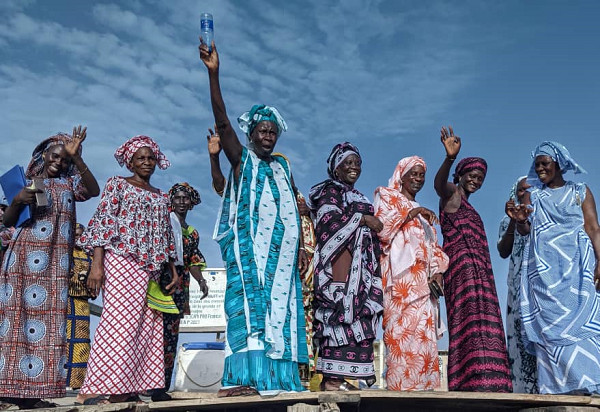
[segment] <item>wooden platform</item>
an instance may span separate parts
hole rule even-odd
[[[430,411],[455,411],[459,412],[476,411],[571,412],[600,411],[600,397],[583,396],[506,394],[462,392],[397,392],[378,390],[366,390],[353,392],[310,392],[283,394],[272,397],[253,396],[229,398],[216,398],[215,394],[209,394],[190,392],[173,392],[174,401],[160,402],[137,405],[133,403],[124,403],[99,406],[66,406],[68,398],[63,399],[62,407],[46,410],[58,412],[100,412],[133,411],[141,412],[156,411],[204,411],[255,412],[366,411],[388,412],[395,411],[423,412]]]

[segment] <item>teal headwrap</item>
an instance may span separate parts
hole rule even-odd
[[[270,121],[276,124],[278,128],[278,137],[282,132],[287,130],[287,124],[275,107],[263,105],[254,105],[249,112],[243,113],[238,119],[239,128],[249,137],[256,126],[262,121]]]

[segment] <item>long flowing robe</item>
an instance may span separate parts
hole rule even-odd
[[[526,268],[523,258],[529,237],[521,235],[515,228],[512,250],[510,257],[507,281],[507,305],[506,320],[508,356],[512,375],[513,391],[517,393],[538,393],[536,358],[526,350],[523,337],[524,331],[522,324],[520,307],[521,299],[521,279]],[[505,215],[500,224],[498,243],[502,239],[508,228],[511,219]]]
[[[154,193],[132,185],[123,177],[111,177],[107,181],[99,204],[87,228],[77,242],[91,253],[95,247],[102,247],[105,251],[103,263],[105,275],[103,290],[103,309],[99,325],[96,330],[88,364],[88,370],[80,394],[120,394],[135,393],[164,387],[163,326],[162,313],[148,307],[146,293],[150,279],[158,281],[162,266],[167,264],[170,258],[176,259],[173,234],[168,213],[169,202],[168,197],[164,192]]]
[[[373,363],[373,344],[383,309],[383,293],[379,259],[381,252],[379,238],[369,227],[359,224],[363,215],[374,215],[373,206],[364,195],[349,186],[334,180],[328,180],[311,189],[310,202],[316,211],[316,220],[315,229],[317,240],[317,247],[315,253],[315,279],[314,283],[315,305],[315,336],[319,341],[320,352],[317,362],[317,369],[324,377],[341,378],[347,377],[364,379],[370,382],[375,382],[375,373]],[[352,256],[345,281],[336,281],[333,274],[335,261],[346,251]]]
[[[4,257],[0,279],[0,396],[24,398],[53,398],[65,396],[66,386],[66,320],[68,293],[68,280],[72,264],[73,236],[76,219],[74,202],[88,200],[80,175],[69,177],[43,179],[49,206],[35,208],[30,222],[17,229]]]
[[[225,296],[225,312],[227,319],[226,344],[226,354],[222,386],[227,387],[242,385],[252,386],[262,393],[303,390],[299,377],[298,363],[308,363],[301,284],[298,267],[298,252],[300,232],[300,220],[290,178],[289,163],[282,157],[274,155],[269,162],[258,158],[253,151],[243,147],[239,178],[235,179],[232,171],[229,177],[214,235],[220,246],[227,273],[227,282]]]
[[[456,212],[450,213],[440,210],[440,223],[444,239],[443,248],[450,260],[448,269],[444,275],[444,289],[447,311],[449,334],[448,385],[450,390],[465,391],[512,392],[512,387],[504,331],[491,263],[487,239],[481,217],[465,198],[461,196],[461,204]]]
[[[522,280],[521,316],[526,334],[528,350],[534,351],[537,358],[538,376],[538,385],[541,393],[568,393],[573,392],[600,393],[600,295],[594,287],[594,272],[596,261],[591,241],[584,229],[582,204],[585,199],[587,189],[585,184],[567,181],[564,186],[553,189],[546,187],[535,187],[531,189],[531,202],[533,209],[530,219],[531,224],[530,241],[524,257],[527,263],[527,271]]]
[[[448,266],[448,258],[438,243],[435,229],[419,215],[411,220],[404,223],[410,211],[420,206],[417,202],[408,200],[399,190],[381,187],[376,192],[374,204],[377,216],[382,222],[384,226],[382,231],[378,233],[382,246],[381,266],[384,290],[384,340],[387,350],[386,363],[387,367],[386,378],[387,388],[391,390],[432,390],[439,387],[440,379],[437,342],[444,330],[440,324],[438,329],[439,312],[437,299],[430,297],[429,280],[435,274],[445,272]]]

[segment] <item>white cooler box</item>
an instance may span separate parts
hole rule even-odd
[[[191,342],[182,344],[178,352],[178,358],[175,382],[175,391],[217,392],[221,387],[221,382],[224,366],[224,342]]]

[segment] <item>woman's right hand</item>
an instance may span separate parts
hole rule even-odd
[[[449,125],[448,128],[444,127],[441,128],[441,141],[445,148],[447,157],[455,159],[460,151],[461,145],[461,141],[460,137],[454,135],[453,128]]]
[[[87,288],[91,296],[95,299],[99,294],[103,286],[105,276],[104,271],[102,264],[94,264],[95,261],[93,261],[87,281]]]
[[[209,71],[217,71],[219,67],[219,62],[218,53],[214,41],[212,43],[212,51],[210,51],[207,45],[202,42],[200,37],[201,43],[198,48],[199,48],[200,58],[205,65]]]
[[[216,125],[214,126],[215,132],[213,132],[213,130],[209,128],[208,131],[209,131],[209,135],[207,136],[208,148],[209,155],[219,155],[222,149],[220,142],[220,137],[218,133],[217,131],[216,133]]]
[[[13,200],[14,203],[22,205],[36,204],[36,193],[43,193],[43,189],[32,189],[25,186],[15,197]]]
[[[363,220],[365,225],[371,229],[378,233],[383,229],[383,224],[377,217],[370,215],[363,215]]]
[[[439,222],[439,221],[435,213],[435,212],[424,207],[419,207],[418,210],[418,214],[419,214],[432,226],[440,223]]]

